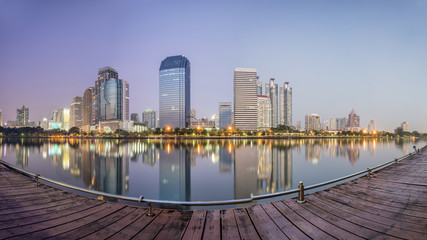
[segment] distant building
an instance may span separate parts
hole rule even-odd
[[[207,118],[203,118],[199,120],[192,120],[190,128],[201,128],[205,129],[206,128],[210,129],[215,128],[215,121],[210,120]]]
[[[99,120],[102,121],[120,120],[125,121],[129,121],[129,84],[125,80],[113,78],[101,83],[100,106],[101,111]]]
[[[306,131],[315,130],[317,131],[321,129],[321,127],[320,116],[317,114],[309,114],[305,116],[305,129]]]
[[[409,132],[409,123],[406,121],[405,121],[401,123],[401,127],[403,132]]]
[[[271,119],[272,112],[271,109],[271,101],[269,97],[264,95],[258,95],[257,98],[257,130],[269,130],[271,127],[272,122]]]
[[[292,89],[293,88],[289,87],[289,82],[285,82],[284,87],[280,87],[280,124],[283,125],[288,126],[292,126]]]
[[[118,72],[114,69],[110,67],[107,66],[98,70],[98,79],[95,83],[94,93],[93,112],[94,124],[96,124],[100,121],[101,109],[101,91],[102,83],[103,83],[111,79],[118,79],[119,77]]]
[[[173,128],[179,127],[180,128],[186,128],[190,126],[190,62],[185,56],[179,55],[181,56],[174,56],[168,57],[162,61],[159,70],[159,111],[160,127],[170,126]]]
[[[257,95],[262,95],[262,82],[257,82]],[[257,80],[259,78],[258,76]]]
[[[345,130],[347,124],[347,120],[348,121],[346,117],[342,117],[344,118],[337,118],[336,121],[337,125],[337,129],[335,130]]]
[[[94,114],[93,113],[94,109],[93,108],[95,100],[94,90],[91,86],[85,90],[85,91],[83,95],[82,110],[82,130],[87,131],[89,131],[91,125],[95,124]]]
[[[218,128],[219,126],[219,116],[217,114],[213,114],[211,117],[211,121],[214,121],[215,123],[215,128]]]
[[[321,129],[326,130],[331,130],[330,127],[330,121],[328,120],[324,120],[322,124],[322,125]]]
[[[354,109],[353,108],[350,114],[349,113],[348,121],[346,127],[351,129],[352,128],[359,128],[360,126],[360,117],[356,114]]]
[[[230,102],[220,102],[219,105],[219,129],[225,129],[231,126],[232,126],[232,103]]]
[[[15,127],[24,127],[28,126],[29,120],[29,108],[26,108],[24,104],[22,107],[23,108],[17,109],[17,113],[16,118]]]
[[[151,109],[147,109],[146,111],[142,113],[142,122],[147,124],[145,125],[150,129],[155,129],[157,127],[156,122],[156,111],[152,111]]]
[[[138,113],[131,113],[131,121],[138,122],[140,122],[140,119]]]
[[[257,73],[255,69],[243,68],[236,68],[234,71],[234,128],[242,130],[257,130],[257,94]]]
[[[41,121],[40,127],[44,129],[44,130],[48,130],[49,128],[49,122],[47,118],[43,118],[42,123]]]
[[[70,127],[79,127],[79,129],[82,125],[83,113],[83,101],[82,97],[79,96],[75,96],[71,105],[70,112]]]
[[[371,133],[374,131],[376,131],[376,121],[374,120],[370,120],[370,122],[368,126],[368,132]]]
[[[277,127],[278,123],[278,116],[279,110],[278,101],[278,97],[279,91],[278,86],[279,85],[274,83],[275,79],[274,78],[270,78],[270,82],[265,85],[265,91],[266,91],[265,95],[270,98],[271,106],[271,127]]]
[[[49,129],[56,129],[68,131],[70,127],[70,109],[66,108],[62,108],[57,111],[53,111],[51,120],[49,123]]]

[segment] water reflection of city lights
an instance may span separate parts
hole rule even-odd
[[[168,155],[171,151],[171,147],[170,144],[167,144],[166,148]]]

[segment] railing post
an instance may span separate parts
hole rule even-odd
[[[146,216],[150,216],[151,217],[155,215],[152,210],[152,203],[150,203],[152,202],[148,203],[149,207],[148,212],[146,215]]]
[[[367,173],[367,178],[370,179],[371,169],[369,168],[367,168],[368,174]]]
[[[399,162],[398,161],[397,157],[395,160],[395,163]]]
[[[39,178],[40,174],[36,174],[35,176],[36,184],[37,188],[39,185]]]
[[[298,197],[297,203],[301,203],[299,204],[305,203],[304,196],[304,185],[302,181],[300,181],[298,187],[299,188]]]

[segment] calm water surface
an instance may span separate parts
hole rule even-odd
[[[116,194],[138,197],[142,194],[147,198],[154,199],[186,201],[239,199],[261,194],[272,193],[297,188],[298,181],[303,181],[306,186],[350,174],[391,160],[413,151],[413,146],[421,147],[427,144],[425,140],[344,139],[294,140],[86,140],[70,139],[62,140],[30,139],[0,139],[0,155],[2,159],[24,170],[76,186]]]

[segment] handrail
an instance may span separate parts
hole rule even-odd
[[[15,167],[8,163],[0,159],[0,163],[13,170],[31,177],[37,181],[42,180],[60,186],[78,191],[88,193],[94,195],[118,199],[134,202],[145,203],[149,204],[151,209],[151,203],[160,204],[169,204],[187,206],[206,206],[229,205],[245,203],[249,203],[258,200],[271,198],[286,195],[298,193],[300,189],[295,189],[274,193],[253,196],[249,198],[228,200],[210,201],[173,201],[165,200],[145,199],[142,194],[139,198],[106,193],[102,192],[78,187],[70,185],[47,178],[43,177],[38,174],[34,174]],[[390,164],[395,163],[412,155],[412,153],[408,154],[377,166],[345,176],[324,182],[308,186],[303,189],[309,190],[321,187],[345,180],[366,173],[369,178],[370,173]]]

